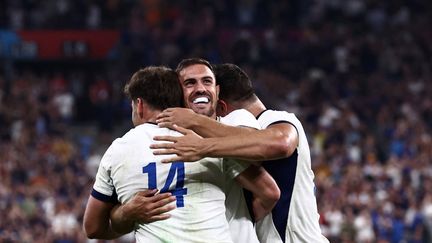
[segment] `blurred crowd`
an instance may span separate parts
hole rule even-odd
[[[432,242],[432,32],[429,25],[432,21],[432,2],[417,0],[377,1],[369,0],[348,0],[266,1],[262,0],[216,1],[169,1],[165,0],[127,1],[112,0],[104,1],[38,1],[26,0],[16,1],[0,0],[0,27],[10,29],[118,29],[122,31],[116,62],[95,70],[62,68],[62,72],[3,66],[11,77],[0,76],[0,242],[86,242],[81,226],[83,211],[101,155],[113,139],[131,126],[129,104],[122,94],[122,87],[131,74],[140,66],[164,64],[173,68],[182,57],[202,56],[214,63],[233,62],[245,69],[253,81],[257,93],[270,108],[294,112],[303,123],[310,142],[322,231],[333,242]]]

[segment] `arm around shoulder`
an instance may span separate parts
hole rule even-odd
[[[190,109],[186,108],[168,108],[158,115],[157,123],[161,127],[166,127],[173,128],[174,124],[178,126],[193,130],[193,131],[203,137],[223,137],[228,136],[233,134],[237,134],[246,133],[250,131],[249,129],[235,126],[231,126],[225,125],[213,118],[203,115],[196,113]]]
[[[279,159],[288,157],[292,155],[298,145],[298,136],[297,131],[294,126],[288,123],[281,123],[272,125],[266,129],[254,131],[246,134],[239,134],[218,138],[205,138],[200,144],[202,154],[209,157],[226,157],[252,161],[262,161]]]
[[[288,157],[292,155],[297,147],[299,142],[299,137],[296,128],[292,124],[288,123],[277,123],[279,124],[274,124],[265,129],[258,131],[258,133],[263,133],[258,139],[262,139],[263,143],[267,145],[267,149],[264,156],[267,159],[275,159]]]

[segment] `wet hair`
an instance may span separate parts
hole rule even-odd
[[[218,64],[213,66],[214,71],[216,80],[220,87],[220,91],[219,98],[228,102],[243,102],[255,97],[255,93],[250,80],[248,76],[241,68],[234,64],[227,63],[223,64]]]
[[[161,66],[150,66],[145,68],[141,69],[134,73],[129,82],[125,85],[124,90],[126,96],[132,100],[139,98],[141,98],[153,108],[161,110],[171,107],[183,107],[183,93],[179,82],[177,73],[173,70],[167,67]]]
[[[184,59],[177,65],[176,72],[179,73],[184,69],[190,66],[198,64],[201,64],[206,66],[214,73],[213,67],[207,60],[200,58],[186,58],[188,59]]]

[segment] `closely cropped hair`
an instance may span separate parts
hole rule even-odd
[[[205,65],[213,72],[214,72],[212,65],[206,60],[201,58],[189,58],[187,59],[183,59],[178,65],[176,69],[177,74],[178,73],[184,69],[192,65],[200,64]]]
[[[219,98],[226,101],[231,102],[240,102],[245,101],[253,97],[255,93],[250,80],[248,76],[241,68],[234,64],[226,63],[222,64],[214,65],[214,69],[216,81],[220,87],[220,91]]]
[[[177,72],[169,68],[161,66],[150,66],[145,68],[141,69],[134,73],[129,82],[125,85],[124,92],[132,101],[138,98],[141,98],[153,108],[161,110],[171,107],[183,107],[183,96],[182,89],[178,80]]]

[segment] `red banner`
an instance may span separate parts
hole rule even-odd
[[[30,31],[24,30],[17,33],[22,42],[32,43],[37,46],[37,58],[44,59],[81,58],[102,59],[107,58],[109,53],[115,46],[119,40],[120,35],[119,31],[113,30],[42,30]]]

